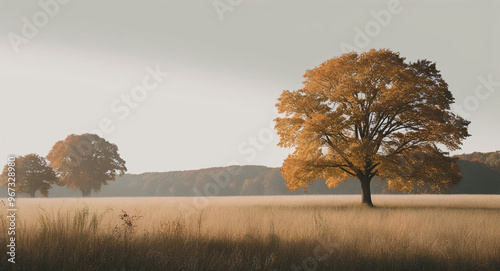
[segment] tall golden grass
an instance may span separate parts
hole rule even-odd
[[[198,210],[196,198],[160,198],[18,199],[16,264],[8,263],[6,253],[2,253],[0,270],[500,270],[500,196],[467,195],[375,195],[373,199],[378,208],[360,207],[359,196],[330,196],[225,197],[204,199],[207,204]],[[0,246],[6,249],[7,225],[5,208],[1,208]]]

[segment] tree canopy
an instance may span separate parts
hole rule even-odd
[[[20,193],[28,193],[31,197],[35,197],[36,192],[40,191],[43,196],[48,197],[48,192],[52,185],[57,183],[58,179],[53,169],[49,167],[45,158],[36,154],[30,154],[17,157],[15,161],[15,190]],[[0,179],[2,184],[6,185],[8,176],[8,165],[5,165]]]
[[[380,49],[359,54],[351,52],[326,61],[319,66],[306,72],[303,89],[283,91],[276,105],[281,116],[275,119],[277,132],[280,137],[279,147],[294,147],[294,152],[287,157],[282,166],[282,173],[290,190],[304,188],[318,179],[325,179],[329,187],[334,187],[350,178],[358,178],[361,182],[364,203],[372,207],[370,183],[374,175],[386,180],[389,188],[398,191],[410,192],[418,190],[438,192],[460,181],[460,173],[455,161],[441,149],[457,150],[468,135],[468,126],[470,122],[451,112],[450,106],[455,100],[435,64],[427,60],[408,62],[396,52]]]
[[[83,196],[90,196],[91,191],[100,191],[102,185],[110,181],[115,180],[116,175],[121,175],[125,173],[127,169],[125,165],[125,161],[120,157],[117,146],[94,134],[85,134],[79,135],[71,134],[65,140],[59,141],[54,145],[47,157],[50,162],[50,166],[55,169],[63,185],[72,188],[77,188],[81,190]]]

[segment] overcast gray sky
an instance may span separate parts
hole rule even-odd
[[[275,116],[274,105],[282,90],[300,88],[304,72],[330,58],[343,54],[343,47],[364,51],[374,48],[387,48],[398,51],[410,61],[426,58],[437,63],[455,98],[461,114],[471,121],[470,132],[473,136],[464,142],[462,152],[500,150],[499,134],[500,98],[500,3],[493,1],[255,1],[245,0],[189,1],[70,0],[48,0],[32,1],[0,0],[0,118],[3,129],[0,135],[0,159],[6,159],[8,154],[22,155],[34,152],[45,156],[56,141],[64,139],[68,134],[99,130],[107,140],[116,144],[131,173],[193,169],[234,164],[255,164],[279,167],[289,151],[277,147],[278,136],[270,132],[271,121]]]

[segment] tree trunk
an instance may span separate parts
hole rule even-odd
[[[360,177],[362,192],[362,204],[370,207],[374,207],[372,203],[371,196],[370,186],[371,178],[365,177],[367,176],[364,176]]]
[[[83,197],[90,197],[91,191],[91,189],[83,188],[81,188],[82,196]]]
[[[33,198],[35,198],[36,191],[31,191],[30,193],[30,197]]]

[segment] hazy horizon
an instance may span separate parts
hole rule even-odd
[[[462,149],[451,154],[500,151],[498,116],[500,112],[500,55],[498,51],[500,43],[500,3],[495,1],[474,2],[432,1],[373,1],[369,2],[321,1],[310,3],[298,1],[242,1],[221,14],[212,1],[162,1],[151,3],[141,3],[133,1],[40,1],[59,4],[43,7],[36,1],[0,1],[0,59],[0,86],[3,90],[0,102],[0,118],[5,130],[0,136],[0,157],[4,163],[8,154],[22,155],[36,153],[45,156],[56,142],[73,133],[78,134],[100,128],[105,139],[117,145],[130,173],[161,172],[226,166],[232,164],[280,167],[289,150],[277,148],[278,137],[271,129],[271,121],[275,116],[274,104],[282,91],[300,89],[304,72],[331,58],[341,55],[346,43],[361,52],[374,48],[388,48],[399,53],[409,61],[427,59],[436,63],[458,104],[470,109],[461,115],[472,122],[469,131],[472,136],[465,141]],[[357,37],[373,21],[379,25],[379,31],[362,44]],[[43,12],[48,20],[25,35],[26,23],[44,19]],[[380,12],[393,9],[390,19],[380,22]],[[134,91],[137,86],[152,89],[145,92]],[[484,85],[485,80],[493,82],[493,88]]]

